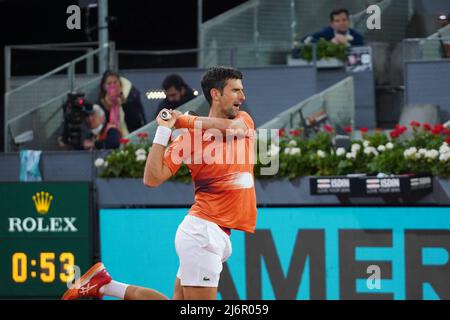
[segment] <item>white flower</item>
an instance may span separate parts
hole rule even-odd
[[[418,152],[417,154],[417,149],[414,147],[413,147],[406,149],[404,152],[404,157],[407,158],[411,157],[420,158],[420,154]],[[419,157],[416,156],[418,155]]]
[[[392,142],[388,142],[385,147],[387,148],[385,149],[393,149],[394,148],[394,144]]]
[[[356,153],[357,152],[361,149],[361,146],[358,144],[353,144],[351,147],[351,151]]]
[[[324,151],[320,150],[318,150],[317,153],[318,157],[321,158],[325,158],[326,155]]]
[[[288,147],[296,147],[297,146],[297,142],[294,140],[290,140],[288,144]]]
[[[342,155],[346,154],[346,150],[343,148],[341,147],[336,150],[336,155],[339,156],[344,156]]]
[[[354,37],[352,35],[348,34],[346,36],[347,40],[351,42],[352,40],[353,42]]]
[[[371,146],[367,147],[364,149],[364,153],[367,155],[369,155],[373,153],[375,151],[376,151],[374,147],[369,147]]]
[[[377,149],[379,152],[384,152],[386,149],[387,148],[383,145],[379,145]]]
[[[136,157],[136,161],[141,162],[141,161],[145,161],[146,159],[146,155],[142,154],[140,154]]]
[[[357,155],[355,154],[357,153],[350,152],[346,154],[346,158],[350,160],[351,159],[355,159]]]
[[[299,154],[301,153],[301,149],[297,147],[293,148],[291,148],[290,154],[293,155]]]
[[[366,140],[363,142],[363,146],[366,148],[370,146],[370,142]]]
[[[103,167],[106,168],[108,167],[108,163],[109,162],[105,161]]]
[[[419,149],[418,153],[419,151],[419,154],[424,155],[427,153],[427,150],[423,148]]]
[[[435,159],[439,156],[439,152],[438,151],[433,149],[434,150],[427,150],[426,155],[425,153],[425,157],[431,159]]]
[[[283,153],[286,154],[290,154],[291,150],[291,148],[285,148]]]
[[[420,159],[421,158],[421,154],[420,153],[416,153],[415,156],[416,159]]]
[[[94,163],[95,167],[100,168],[104,166],[105,162],[103,158],[97,158]]]
[[[137,156],[142,155],[146,155],[146,151],[143,149],[141,148],[137,150],[136,149],[135,154]]]
[[[439,160],[442,162],[447,162],[450,158],[450,152],[449,152],[442,154],[439,156]]]
[[[447,161],[446,156],[446,154],[442,154],[439,156],[439,160],[442,162],[446,162]]]
[[[278,156],[280,149],[281,148],[274,144],[271,144],[269,150],[270,151],[268,153],[269,157],[274,157]]]
[[[372,155],[378,156],[379,153],[378,152],[375,147],[373,147],[369,146],[364,149],[364,153],[367,155],[374,154]]]
[[[448,145],[444,145],[444,144],[440,147],[439,152],[442,154],[446,154],[444,153],[450,152],[450,147]]]

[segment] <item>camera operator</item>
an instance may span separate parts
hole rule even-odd
[[[67,95],[67,99],[62,106],[63,112],[63,119],[64,119],[62,135],[58,139],[59,146],[67,150],[83,150],[83,142],[86,137],[90,135],[90,131],[85,120],[88,113],[92,112],[93,105],[85,99],[83,93],[72,92]]]
[[[68,150],[80,150],[105,149],[111,149],[119,147],[121,134],[115,125],[111,124],[106,121],[106,115],[101,106],[91,103],[84,98],[84,94],[80,93],[69,93],[67,101],[63,104],[64,117],[63,134],[58,139],[58,143],[61,148]]]
[[[83,147],[85,150],[100,149],[114,149],[120,147],[120,141],[121,135],[116,125],[107,122],[106,119],[105,112],[98,104],[94,104],[91,112],[88,113],[85,120],[88,127],[90,131],[90,135],[86,137],[83,141]]]

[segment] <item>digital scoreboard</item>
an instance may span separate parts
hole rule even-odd
[[[87,270],[93,262],[91,219],[93,215],[90,186],[89,182],[65,183],[0,183],[0,200],[0,298],[59,298],[67,288],[67,282],[72,280],[74,276],[74,266],[78,267],[83,271]]]

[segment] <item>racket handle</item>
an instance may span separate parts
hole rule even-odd
[[[171,119],[172,116],[171,115],[169,112],[164,110],[164,111],[161,112],[160,117],[161,119],[166,121]]]

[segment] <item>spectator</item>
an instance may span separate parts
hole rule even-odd
[[[117,127],[113,124],[107,123],[106,118],[105,112],[102,107],[94,103],[92,110],[86,117],[86,124],[90,131],[88,135],[84,137],[83,143],[83,147],[85,150],[100,149],[114,149],[120,147],[120,141],[121,135]]]
[[[450,24],[450,13],[446,14],[441,13],[438,17],[439,23],[441,28],[445,27]]]
[[[312,42],[316,42],[320,39],[323,38],[336,44],[344,44],[352,46],[362,46],[364,42],[363,36],[355,30],[350,27],[350,21],[348,9],[342,8],[334,10],[330,13],[330,25],[326,27],[320,31],[315,33],[311,35],[305,36],[301,41],[307,44]]]
[[[106,112],[106,116],[109,123],[117,125],[123,137],[129,134],[129,132],[133,132],[146,124],[146,120],[142,103],[140,99],[140,93],[132,84],[128,79],[122,77],[114,71],[108,70],[103,75],[100,86],[99,103]]]
[[[163,101],[159,104],[158,109],[156,114],[159,114],[160,111],[165,108],[171,109],[175,109],[187,102],[195,98],[192,88],[189,87],[182,78],[182,77],[176,74],[172,74],[165,78],[162,84],[166,97]]]

